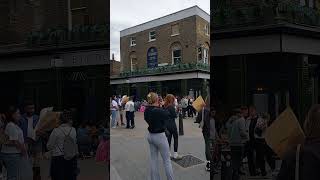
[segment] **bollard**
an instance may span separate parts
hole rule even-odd
[[[181,111],[179,113],[179,135],[182,136],[184,135],[183,123],[183,119]]]

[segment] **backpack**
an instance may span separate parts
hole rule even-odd
[[[78,147],[76,142],[70,135],[70,134],[72,130],[72,128],[70,128],[70,130],[68,134],[66,134],[61,130],[65,136],[64,142],[63,145],[63,151],[59,148],[61,152],[65,153],[64,154],[64,159],[66,160],[70,160],[76,156],[78,155]]]

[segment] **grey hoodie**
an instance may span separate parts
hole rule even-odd
[[[246,130],[245,123],[246,123],[244,118],[236,115],[232,116],[231,116],[227,122],[226,125],[228,131],[228,135],[229,141],[230,146],[243,146],[246,141],[248,141],[248,134]]]

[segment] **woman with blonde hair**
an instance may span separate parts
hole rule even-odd
[[[177,126],[175,120],[177,118],[177,114],[175,110],[175,99],[174,95],[170,94],[169,94],[165,97],[164,102],[164,107],[169,113],[169,118],[166,124],[166,133],[170,149],[171,149],[171,141],[173,136],[174,142],[174,153],[173,158],[176,159],[181,159],[181,158],[178,154],[178,133]],[[169,153],[170,155],[171,157],[171,153]]]
[[[159,99],[156,93],[151,92],[147,96],[148,105],[145,110],[144,114],[144,118],[148,125],[148,129],[149,133],[147,135],[147,139],[150,147],[151,169],[151,180],[160,180],[159,168],[158,159],[159,151],[163,160],[165,172],[166,172],[167,180],[174,180],[172,166],[169,153],[170,151],[168,142],[165,133],[166,126],[166,122],[169,118],[169,112],[164,109],[159,107]]]
[[[320,168],[320,104],[316,104],[311,107],[309,111],[306,119],[304,123],[304,131],[306,138],[304,142],[300,147],[300,152],[299,148],[295,148],[288,151],[283,160],[280,171],[278,175],[277,180],[293,180],[297,179],[302,180],[318,180],[320,175],[319,166]],[[296,177],[296,173],[300,175]]]

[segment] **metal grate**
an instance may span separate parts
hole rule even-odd
[[[187,156],[183,156],[182,159],[176,160],[177,159],[172,159],[172,161],[173,161],[179,165],[184,168],[188,168],[194,166],[204,163],[205,162],[191,155],[185,155]]]

